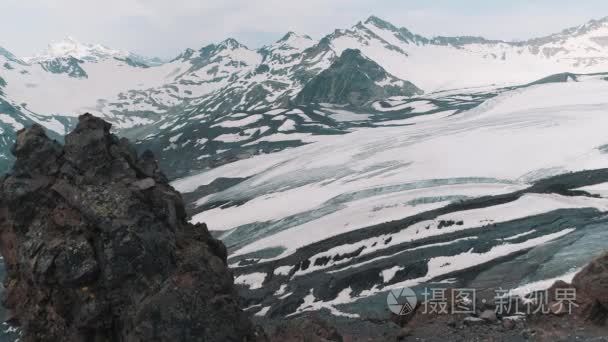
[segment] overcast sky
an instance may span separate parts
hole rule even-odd
[[[276,41],[289,30],[319,38],[337,28],[348,28],[373,14],[422,35],[481,35],[487,38],[508,40],[529,38],[556,32],[568,27],[581,24],[593,18],[608,16],[608,0],[342,0],[100,0],[1,0],[0,45],[19,56],[29,56],[43,50],[48,43],[70,35],[83,42],[97,43],[150,56],[173,57],[187,47],[198,48],[210,43],[232,37],[253,48]]]

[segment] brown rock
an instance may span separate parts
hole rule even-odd
[[[578,306],[576,310],[583,318],[599,325],[605,325],[608,320],[608,253],[605,253],[592,261],[586,266],[574,277],[572,285],[577,289],[577,300]]]
[[[608,253],[605,253],[592,261],[579,272],[574,278],[572,283],[576,288],[581,296],[582,295],[593,301],[598,302],[603,308],[608,309]]]

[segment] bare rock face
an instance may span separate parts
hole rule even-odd
[[[594,298],[604,307],[608,310],[608,253],[604,253],[604,254],[593,260],[578,273],[573,280],[573,285],[585,294]]]
[[[605,325],[608,318],[608,252],[593,260],[578,273],[574,278],[572,284],[577,290],[579,295],[584,301],[582,309],[584,315],[588,319],[595,322],[596,324]]]
[[[253,327],[247,317],[239,308],[231,274],[226,265],[226,250],[223,244],[210,235],[205,225],[189,225],[180,194],[170,187],[150,152],[138,157],[128,141],[109,134],[110,124],[89,114],[80,117],[78,127],[65,137],[65,147],[47,138],[42,127],[36,126],[20,131],[13,152],[17,159],[12,172],[0,180],[0,248],[7,269],[5,305],[11,313],[10,322],[22,328],[24,341],[251,341],[256,339]]]

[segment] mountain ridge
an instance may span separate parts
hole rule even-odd
[[[58,59],[63,59],[71,57],[77,59],[92,62],[97,62],[103,59],[112,58],[130,59],[136,62],[143,63],[149,66],[159,65],[165,62],[156,57],[146,57],[130,52],[110,48],[100,44],[96,44],[82,43],[73,37],[69,35],[59,41],[49,43],[45,50],[37,54],[30,57],[23,57],[20,59],[29,64],[51,62]]]
[[[442,45],[451,40],[456,41],[458,45],[476,43],[489,43],[494,44],[501,43],[518,46],[539,42],[551,37],[567,36],[575,34],[579,35],[604,26],[608,26],[608,16],[597,19],[592,19],[581,25],[573,26],[545,36],[534,37],[523,40],[488,39],[483,36],[461,35],[436,35],[427,37],[414,33],[405,27],[399,27],[375,15],[370,15],[367,19],[358,22],[352,28],[359,27],[364,24],[372,24],[378,27],[416,37],[415,41],[427,44],[437,44]],[[21,57],[20,59],[29,63],[33,63],[44,60],[70,55],[75,58],[84,57],[96,57],[85,54],[88,49],[99,56],[132,55],[139,56],[133,53],[109,48],[100,44],[81,43],[71,36],[66,36],[63,40],[49,44],[47,50],[31,57]],[[274,42],[254,49],[249,48],[234,38],[227,38],[218,43],[211,43],[203,46],[200,50],[213,45],[235,48],[241,47],[254,51],[262,50],[266,47],[280,42],[293,35],[301,36],[292,31],[289,31],[280,38]],[[338,29],[332,33],[323,36],[319,41],[338,32],[350,29]],[[146,59],[162,61],[159,57],[145,57]],[[172,59],[165,61],[161,64],[177,59],[183,52]],[[65,51],[66,46],[72,46],[72,51]],[[309,35],[300,35],[304,37],[313,40]],[[192,48],[187,48],[183,51],[198,50]],[[9,50],[3,49],[1,51],[10,53]]]
[[[251,49],[232,38],[198,48],[188,48],[170,61],[151,65],[132,54],[94,44],[83,44],[72,39],[53,50],[52,59],[29,64],[5,50],[0,50],[0,75],[3,81],[1,99],[10,109],[10,119],[1,119],[13,137],[15,127],[36,122],[60,135],[69,129],[74,117],[85,112],[91,112],[112,123],[115,129],[141,141],[150,135],[168,134],[167,130],[182,125],[191,126],[190,131],[210,126],[234,114],[256,115],[281,108],[286,112],[303,104],[296,99],[303,89],[313,87],[315,78],[330,67],[347,50],[359,50],[361,55],[375,63],[397,81],[412,84],[427,94],[453,89],[510,86],[530,83],[551,75],[563,73],[594,73],[608,70],[608,30],[605,19],[595,20],[553,35],[529,40],[530,44],[463,36],[427,38],[375,16],[371,16],[347,29],[338,29],[317,40],[305,35],[289,32],[273,43],[257,49]],[[383,107],[370,108],[370,101],[350,101],[348,110],[376,115]],[[321,121],[332,131],[343,129],[344,123],[309,116],[308,120]],[[319,115],[305,111],[319,106],[307,102],[304,110],[307,115]],[[298,134],[311,132],[296,124]],[[367,91],[377,86],[370,82]],[[388,95],[413,95],[406,92]],[[8,151],[9,141],[1,149]],[[226,148],[216,148],[214,154]]]

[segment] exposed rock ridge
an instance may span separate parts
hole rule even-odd
[[[189,225],[181,195],[171,187],[158,167],[152,154],[148,152],[139,157],[126,139],[120,139],[110,133],[110,124],[89,114],[79,117],[79,123],[75,130],[67,135],[63,146],[47,137],[42,127],[36,125],[18,132],[17,142],[12,151],[16,158],[12,172],[0,180],[0,248],[7,269],[5,305],[11,313],[10,322],[21,326],[23,341],[251,341],[256,338],[251,322],[238,306],[232,276],[227,267],[225,246],[210,235],[205,225]]]
[[[351,49],[346,49],[337,60],[333,62],[331,66],[314,77],[308,82],[294,100],[295,104],[322,103],[348,104],[356,106],[363,106],[376,100],[385,99],[392,96],[406,96],[421,95],[423,91],[410,82],[398,78],[390,74],[374,61],[362,55],[361,50]]]

